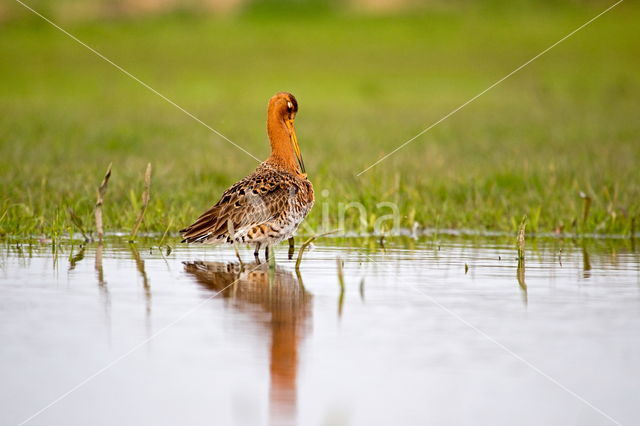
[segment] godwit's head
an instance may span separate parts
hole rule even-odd
[[[294,126],[294,120],[299,107],[296,99],[291,93],[285,92],[279,92],[270,99],[268,107],[267,128],[271,146],[272,152],[269,160],[279,164],[303,176],[306,172]]]

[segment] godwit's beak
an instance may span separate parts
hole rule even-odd
[[[303,159],[301,153],[297,138],[296,131],[295,133],[294,123],[293,119],[287,119],[286,122],[288,129],[289,127],[291,141],[298,164],[302,174],[305,174],[306,172]]]

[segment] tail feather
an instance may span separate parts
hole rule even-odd
[[[222,242],[228,240],[228,231],[226,223],[227,213],[216,206],[202,215],[190,226],[179,231],[183,237],[182,243],[209,243],[219,240]]]

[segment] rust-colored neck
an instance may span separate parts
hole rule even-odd
[[[267,160],[268,162],[282,167],[296,174],[300,174],[300,172],[291,140],[292,136],[291,132],[294,131],[288,128],[283,114],[275,108],[269,107],[267,121],[267,130],[270,141],[271,149],[271,154]]]

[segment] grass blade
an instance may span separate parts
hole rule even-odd
[[[340,231],[341,230],[335,230],[312,236],[303,243],[299,250],[298,256],[296,262],[295,269],[298,270],[302,261],[303,256],[304,252],[309,245],[317,238],[336,233]]]
[[[77,215],[73,209],[72,207],[68,207],[67,211],[68,211],[70,218],[72,222],[78,229],[81,233],[83,237],[85,242],[89,242],[91,240],[90,238],[85,231],[83,225],[82,221]]]
[[[140,226],[143,220],[150,200],[151,178],[151,172],[152,170],[151,163],[148,163],[145,173],[145,186],[144,191],[142,195],[142,206],[141,210],[131,234],[130,238],[130,242],[134,241]]]

